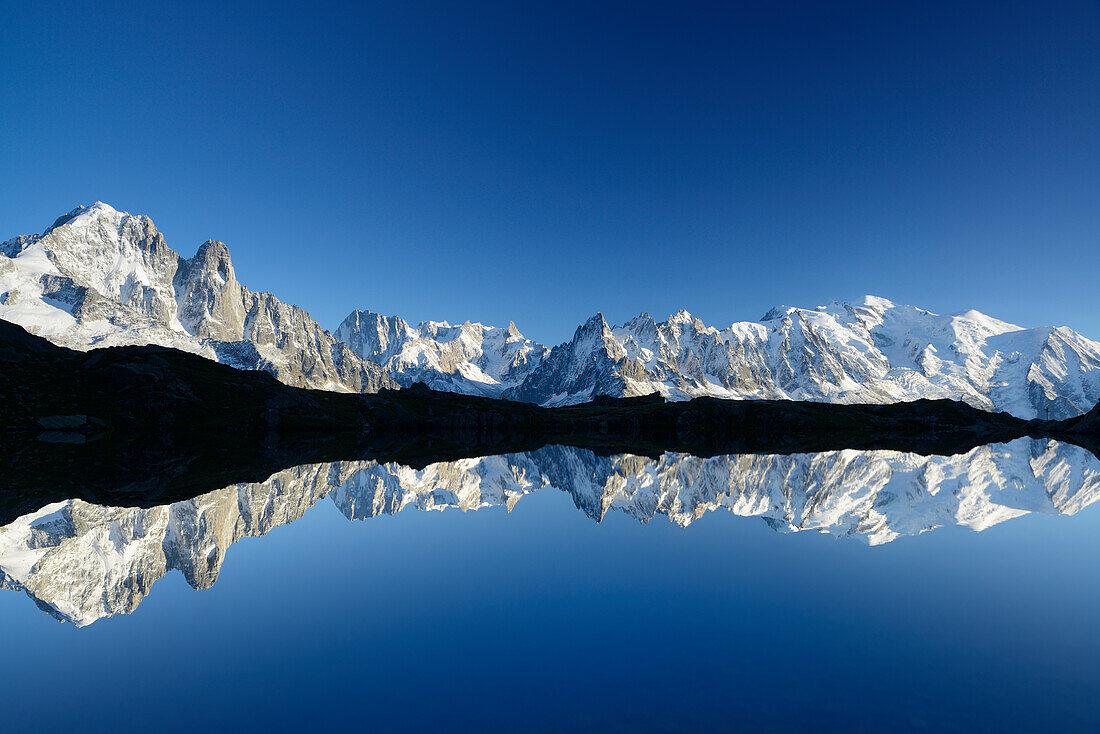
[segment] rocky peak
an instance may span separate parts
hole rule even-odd
[[[187,332],[196,336],[224,341],[236,341],[242,338],[245,320],[244,289],[237,283],[228,248],[221,241],[208,240],[199,247],[193,258],[182,263],[173,282],[178,302],[178,319]]]
[[[228,247],[223,242],[216,240],[206,240],[198,249],[194,257],[188,261],[188,266],[192,269],[217,276],[224,283],[236,282],[235,275]]]
[[[406,321],[396,316],[386,316],[367,310],[356,310],[347,316],[334,333],[336,338],[348,345],[359,357],[380,363],[385,361],[413,331]]]
[[[596,333],[604,334],[610,331],[610,327],[602,312],[598,312],[588,319],[576,330],[574,339],[580,336]]]
[[[680,325],[692,323],[694,319],[693,315],[685,309],[680,309],[680,310],[671,316],[670,315],[669,323],[674,324],[680,324]]]

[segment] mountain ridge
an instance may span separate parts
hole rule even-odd
[[[356,309],[331,333],[321,327],[308,313],[267,293],[250,291],[238,282],[226,244],[207,239],[188,260],[171,250],[149,217],[131,215],[101,203],[70,210],[40,235],[22,235],[0,244],[0,315],[64,346],[78,348],[149,343],[184,349],[241,368],[267,370],[287,384],[358,393],[422,382],[434,389],[537,403],[546,406],[582,403],[601,396],[622,397],[658,394],[672,401],[707,396],[731,399],[800,400],[843,403],[886,403],[924,398],[960,400],[984,410],[1009,412],[1018,417],[1063,419],[1081,415],[1100,399],[1100,344],[1066,327],[1023,328],[971,309],[947,316],[873,296],[811,308],[776,306],[757,321],[737,322],[717,329],[682,309],[662,322],[645,313],[614,326],[599,312],[578,327],[571,340],[550,348],[524,336],[511,321],[507,327],[427,321],[415,326],[401,318]]]
[[[1072,515],[1100,500],[1100,461],[1085,450],[1059,441],[1022,438],[1009,443],[981,446],[956,456],[926,456],[894,451],[838,451],[795,455],[739,454],[702,458],[670,451],[655,457],[622,454],[603,456],[578,448],[551,445],[535,451],[434,463],[419,469],[391,462],[347,461],[303,465],[280,470],[262,481],[237,483],[187,500],[144,508],[110,507],[72,499],[44,505],[0,527],[0,588],[25,592],[50,616],[81,626],[137,608],[157,580],[175,569],[195,589],[209,589],[217,580],[229,547],[243,538],[261,536],[300,517],[326,498],[351,522],[407,510],[432,511],[502,507],[509,512],[526,496],[551,487],[566,493],[579,510],[597,524],[614,511],[644,523],[663,516],[681,528],[720,510],[737,516],[759,518],[778,533],[816,532],[878,545],[946,526],[959,525],[977,532],[1026,514]]]
[[[760,322],[737,322],[719,330],[682,309],[661,323],[645,312],[621,325],[611,325],[600,311],[577,327],[572,339],[549,349],[533,342],[523,373],[487,386],[461,384],[461,364],[426,376],[421,365],[410,368],[393,357],[414,342],[423,350],[424,335],[377,328],[398,319],[355,310],[337,330],[337,336],[355,347],[358,354],[389,368],[403,385],[418,380],[438,388],[532,402],[547,406],[575,404],[601,396],[624,397],[657,394],[674,401],[706,396],[734,399],[781,399],[849,403],[884,403],[924,398],[961,400],[984,410],[1009,412],[1018,417],[1064,419],[1083,414],[1100,399],[1100,345],[1065,327],[1025,328],[970,310],[944,316],[870,295],[855,303],[834,302],[811,309],[786,306],[772,308]],[[357,349],[361,344],[380,344],[385,340],[388,351]],[[452,375],[449,383],[442,382],[440,372]]]

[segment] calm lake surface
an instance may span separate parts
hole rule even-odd
[[[0,528],[0,623],[6,650],[0,676],[6,731],[251,730],[623,731],[1027,732],[1100,730],[1100,509],[1100,461],[1082,448],[1025,438],[954,457],[851,451],[791,456],[604,456],[565,448],[431,465],[423,469],[359,462],[296,467],[257,484],[236,485],[170,506],[144,509],[106,508],[77,501],[57,503]]]

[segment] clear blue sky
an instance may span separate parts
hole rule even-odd
[[[757,317],[777,302],[804,306],[871,293],[945,312],[973,307],[1022,325],[1066,324],[1100,339],[1100,1],[1035,2],[695,3],[310,3],[300,6],[192,2],[170,9],[159,3],[9,3],[0,32],[0,236],[37,232],[75,205],[99,200],[153,218],[173,247],[188,257],[206,237],[228,242],[242,283],[303,306],[330,329],[356,306],[420,319],[506,323],[510,317],[531,337],[556,344],[597,309],[618,323],[644,310],[662,317],[682,307],[717,325]]]

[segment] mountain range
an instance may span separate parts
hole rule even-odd
[[[237,484],[184,501],[144,508],[103,506],[76,499],[52,503],[0,527],[0,588],[26,592],[47,613],[81,627],[112,614],[132,612],[164,574],[177,569],[193,588],[209,588],[217,579],[228,548],[243,537],[256,537],[294,521],[326,497],[351,521],[392,514],[410,508],[423,511],[504,506],[510,512],[524,496],[551,486],[568,493],[576,507],[597,523],[617,511],[644,523],[661,516],[684,528],[707,513],[724,510],[738,516],[759,517],[779,533],[814,531],[876,545],[943,526],[962,526],[978,531],[1029,513],[1072,515],[1100,499],[1100,461],[1086,449],[1054,440],[1023,438],[1008,443],[985,445],[955,456],[924,456],[908,452],[846,450],[799,454],[733,454],[704,458],[669,451],[654,457],[625,454],[603,456],[581,448],[549,446],[536,451],[432,463],[420,469],[392,462],[350,461],[303,465],[279,471],[264,481]]]
[[[525,337],[512,323],[503,328],[468,322],[459,325],[430,321],[414,326],[399,317],[354,310],[333,333],[322,328],[308,313],[269,294],[250,291],[238,282],[226,245],[207,240],[189,260],[171,250],[149,217],[131,215],[100,203],[72,210],[39,235],[23,235],[0,244],[0,316],[58,344],[79,349],[125,344],[156,344],[191,351],[238,368],[266,370],[289,385],[364,393],[421,382],[440,390],[525,401],[549,406],[579,403],[600,396],[625,397],[658,394],[672,401],[707,396],[735,399],[784,399],[845,403],[874,403],[947,398],[1025,418],[1063,419],[1086,413],[1100,398],[1100,344],[1064,327],[1024,328],[972,311],[946,316],[872,296],[810,308],[775,307],[758,320],[716,328],[682,310],[661,322],[644,313],[617,327],[598,313],[578,327],[571,341],[549,348]]]

